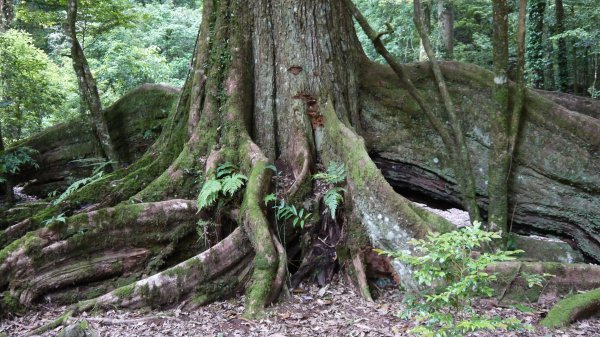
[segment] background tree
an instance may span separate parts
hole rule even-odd
[[[454,6],[451,0],[437,0],[438,23],[441,37],[441,44],[440,49],[442,57],[443,58],[453,59],[454,43]]]
[[[90,112],[95,130],[105,155],[112,163],[113,169],[117,169],[120,164],[120,160],[110,136],[106,120],[103,113],[102,105],[98,91],[96,81],[92,73],[82,47],[77,36],[77,28],[76,30],[78,1],[76,0],[69,0],[67,7],[67,19],[66,30],[71,42],[71,57],[73,62],[73,66],[77,75],[80,93]]]
[[[546,0],[530,0],[529,5],[527,27],[527,50],[526,54],[527,60],[527,75],[528,83],[534,88],[544,88],[544,73],[547,66],[547,61],[544,40],[544,23],[546,4]]]
[[[565,92],[569,89],[569,78],[568,55],[567,44],[566,39],[563,35],[565,31],[565,14],[563,4],[563,0],[555,0],[555,18],[556,22],[554,32],[557,36],[557,50],[556,54],[558,71],[557,76],[557,87],[560,91]]]

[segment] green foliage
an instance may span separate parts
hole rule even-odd
[[[222,189],[221,181],[214,179],[209,179],[204,183],[197,199],[198,210],[202,210],[204,208],[211,206],[217,199]]]
[[[96,182],[102,179],[104,175],[104,170],[107,166],[111,165],[111,161],[103,161],[101,162],[96,162],[90,165],[95,167],[93,171],[91,176],[78,180],[70,184],[70,186],[59,196],[52,203],[54,206],[58,205],[64,201],[81,188],[85,186]]]
[[[544,287],[547,278],[555,276],[552,274],[546,273],[539,275],[541,274],[532,274],[524,272],[520,274],[527,284],[529,288],[536,287]]]
[[[264,199],[265,206],[269,204],[270,202],[274,202],[278,199],[277,198],[276,194],[272,193],[265,196]]]
[[[5,182],[7,178],[5,174],[15,174],[19,172],[21,168],[28,165],[33,167],[37,169],[39,167],[38,163],[31,157],[38,153],[36,150],[28,147],[19,147],[14,150],[10,152],[0,154],[0,183]]]
[[[292,220],[293,227],[297,227],[304,228],[306,221],[310,218],[311,213],[305,211],[305,209],[301,207],[297,208],[293,205],[287,204],[284,200],[280,200],[280,202],[275,205],[274,208],[276,211],[276,215],[277,219],[283,221]]]
[[[345,165],[341,163],[330,162],[327,168],[326,172],[321,172],[313,175],[313,179],[320,180],[328,184],[333,184],[333,185],[341,183],[345,181],[346,177]],[[332,219],[335,219],[336,212],[341,202],[343,202],[343,194],[346,190],[340,187],[332,187],[326,191],[323,197],[323,202],[330,212]]]
[[[218,166],[214,175],[209,179],[205,181],[197,198],[197,206],[199,211],[203,209],[211,206],[218,200],[219,196],[226,198],[230,198],[244,186],[247,180],[247,176],[236,172],[236,167],[230,163],[225,163]]]
[[[342,182],[346,179],[345,164],[341,163],[330,162],[327,168],[326,172],[321,172],[313,175],[313,179],[321,180],[329,184],[336,184]]]
[[[52,218],[45,220],[42,222],[44,226],[47,226],[56,223],[66,223],[66,218],[64,213],[61,213],[61,214],[53,216]]]
[[[490,285],[495,280],[497,275],[484,271],[488,265],[497,262],[515,260],[514,255],[523,251],[510,251],[480,252],[490,243],[501,238],[500,233],[483,231],[479,223],[455,231],[443,234],[434,233],[429,235],[424,239],[410,241],[414,252],[387,252],[378,250],[378,252],[392,257],[413,269],[413,276],[422,289],[418,296],[406,296],[407,309],[402,315],[417,321],[418,326],[410,331],[418,336],[460,336],[473,331],[486,330],[527,328],[521,322],[513,318],[506,319],[492,318],[476,315],[472,307],[473,300],[478,297],[489,297],[494,293]]]
[[[57,67],[42,50],[35,47],[31,35],[23,31],[11,29],[0,34],[0,101],[9,101],[14,103],[0,109],[0,122],[3,126],[3,135],[9,144],[41,129],[43,125],[43,120],[50,115],[58,113],[61,106],[65,85],[65,81]]]
[[[342,193],[347,191],[343,188],[339,187],[335,187],[328,190],[323,197],[323,201],[327,208],[329,209],[332,219],[335,219],[335,215],[338,207],[342,201],[343,203],[343,197]]]

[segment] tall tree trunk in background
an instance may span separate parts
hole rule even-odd
[[[490,142],[488,177],[488,193],[489,197],[488,222],[491,230],[500,230],[506,235],[508,231],[508,199],[510,168],[519,130],[520,121],[525,99],[524,71],[525,63],[525,50],[526,12],[527,0],[519,0],[519,10],[517,34],[517,60],[516,83],[512,109],[509,105],[508,68],[509,53],[508,42],[508,9],[506,0],[493,0],[493,22],[494,26],[493,39],[494,84],[493,96],[497,106],[491,111],[490,126]]]
[[[422,3],[422,13],[425,31],[428,36],[431,32],[431,19],[432,5],[431,0],[427,0]],[[419,57],[419,61],[427,61],[428,57],[422,39],[420,39]]]
[[[557,40],[557,64],[558,70],[557,87],[561,92],[565,92],[569,89],[568,86],[569,79],[568,74],[568,52],[567,47],[566,40],[564,37]],[[556,35],[561,34],[565,32],[564,17],[564,11],[563,0],[555,0],[555,14],[556,24],[554,34]]]
[[[527,30],[527,50],[526,54],[527,70],[527,74],[528,82],[532,87],[540,89],[544,88],[544,74],[546,70],[546,51],[544,47],[543,34],[544,36],[544,16],[546,5],[546,0],[531,0],[529,4]]]
[[[554,44],[552,41],[548,41],[546,48],[546,63],[544,79],[544,90],[556,90],[555,71],[554,49]],[[553,36],[554,27],[549,27],[547,31],[549,36]]]
[[[9,204],[13,204],[15,199],[14,198],[13,184],[12,183],[10,178],[7,173],[5,179],[7,180],[3,183],[0,183],[0,189],[2,189],[2,193],[4,193],[5,202]],[[4,154],[5,149],[2,131],[2,125],[0,122],[0,155]]]
[[[454,38],[454,7],[450,0],[438,0],[437,5],[438,19],[438,23],[440,31],[441,39],[441,53],[440,58],[447,59],[452,59],[453,54]]]
[[[497,105],[490,113],[490,143],[488,178],[488,192],[490,199],[488,214],[488,224],[492,230],[505,230],[507,222],[507,178],[510,165],[510,157],[507,152],[509,123],[508,112],[509,107],[508,88],[508,9],[506,0],[493,0],[493,66],[494,80],[493,97]]]
[[[14,18],[14,7],[12,1],[13,0],[0,0],[0,32],[3,32],[7,30],[10,26]]]
[[[78,79],[79,90],[90,112],[95,131],[104,153],[111,162],[113,169],[118,169],[120,161],[109,133],[95,79],[92,74],[83,50],[77,37],[77,31],[76,29],[78,0],[69,0],[67,14],[67,27],[66,25],[67,34],[71,40],[71,55],[74,69]]]
[[[12,19],[12,8],[9,8],[12,4],[10,0],[8,1],[4,0],[0,0],[0,33],[5,32],[8,28]],[[0,189],[5,196],[5,200],[8,204],[12,204],[14,201],[14,197],[12,185],[8,178],[7,181],[3,183],[0,183]],[[2,132],[2,126],[0,123],[0,155],[4,153],[5,148],[4,143]],[[0,83],[2,83],[1,79],[2,75],[0,73]]]

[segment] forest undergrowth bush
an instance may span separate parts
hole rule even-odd
[[[485,249],[492,241],[499,240],[502,235],[498,232],[489,232],[481,229],[481,224],[476,222],[473,226],[468,226],[445,234],[431,233],[424,239],[411,239],[412,251],[401,251],[395,252],[375,250],[380,254],[389,256],[412,268],[413,276],[419,287],[418,293],[406,294],[404,300],[405,308],[400,314],[403,318],[413,320],[416,326],[409,331],[414,335],[433,337],[460,336],[482,330],[519,330],[532,328],[516,318],[506,318],[490,317],[478,314],[474,308],[474,302],[477,298],[491,297],[494,291],[491,285],[497,278],[496,274],[485,271],[487,267],[494,263],[514,260],[523,250],[497,250],[490,252]],[[539,286],[548,275],[524,276],[529,287]]]

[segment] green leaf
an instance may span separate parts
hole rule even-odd
[[[217,167],[216,174],[216,178],[221,178],[227,175],[233,174],[232,173],[235,171],[236,167],[231,163],[227,162],[223,164],[222,164]]]
[[[222,178],[221,182],[223,193],[226,195],[233,196],[234,193],[241,189],[247,180],[247,177],[244,175],[239,173],[235,173],[228,176]]]
[[[336,212],[339,205],[343,201],[343,197],[342,192],[346,192],[346,190],[340,187],[336,187],[331,189],[326,192],[323,198],[323,202],[329,210],[332,219],[335,219]]]
[[[313,175],[313,179],[320,180],[325,182],[329,184],[336,184],[341,182],[346,179],[345,165],[341,163],[330,162],[327,168],[326,172],[316,173],[318,174]]]
[[[273,202],[277,200],[277,198],[275,194],[273,193],[266,195],[263,200],[264,200],[265,206],[268,205],[269,202]]]
[[[201,190],[198,196],[197,203],[198,209],[199,211],[207,207],[212,205],[217,199],[218,195],[222,188],[220,181],[212,179],[206,181],[203,185]]]

